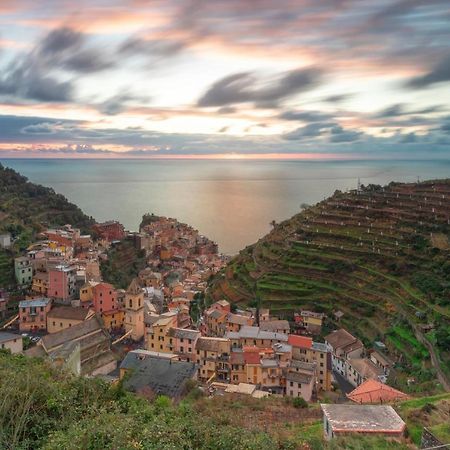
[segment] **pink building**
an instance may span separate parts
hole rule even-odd
[[[68,302],[74,298],[76,293],[76,267],[68,265],[58,265],[48,269],[49,276],[48,281],[48,297],[60,300],[64,302]]]
[[[93,297],[93,304],[94,308],[97,313],[101,313],[110,311],[118,309],[117,293],[113,286],[108,283],[102,282],[92,287]]]
[[[48,298],[42,298],[38,299],[21,301],[19,304],[19,327],[20,331],[29,331],[46,330],[47,319],[47,315],[51,308],[51,300]]]

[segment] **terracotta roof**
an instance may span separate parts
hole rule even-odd
[[[406,394],[380,382],[375,380],[369,379],[363,383],[347,395],[349,399],[357,403],[387,403],[399,400],[405,400],[410,397]]]
[[[201,350],[215,352],[219,352],[222,347],[220,345],[229,340],[221,338],[205,337],[200,337],[197,339],[196,346],[196,350]]]
[[[304,336],[290,334],[288,337],[288,344],[292,345],[294,347],[307,348],[311,348],[313,343],[312,338]]]
[[[48,318],[63,319],[79,320],[80,321],[85,320],[90,313],[89,309],[80,307],[62,306],[53,308],[47,315]]]
[[[247,325],[250,317],[237,314],[229,313],[227,315],[227,322],[230,323],[241,325]]]
[[[260,364],[261,358],[260,354],[258,352],[250,351],[243,351],[244,359],[245,364]]]

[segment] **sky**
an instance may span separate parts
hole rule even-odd
[[[233,158],[344,159],[450,159],[450,2],[446,0],[177,0],[156,1],[132,0],[0,0],[0,158],[36,157],[73,158]]]

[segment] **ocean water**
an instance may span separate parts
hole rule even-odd
[[[220,251],[231,255],[257,240],[270,230],[270,222],[284,220],[297,213],[303,203],[312,204],[330,195],[337,189],[343,190],[355,188],[359,177],[363,184],[384,184],[394,180],[409,182],[428,179],[450,177],[450,160],[434,161],[301,161],[183,160],[36,160],[4,159],[1,163],[18,171],[34,182],[52,187],[99,221],[118,219],[128,230],[137,230],[143,214],[147,212],[174,217],[195,227],[203,234],[218,242]]]

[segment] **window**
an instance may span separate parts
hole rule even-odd
[[[292,388],[293,386],[293,382],[291,380],[290,385]]]
[[[132,299],[129,299],[129,308],[132,308]]]
[[[53,326],[56,326],[56,322],[54,320],[53,322]]]

